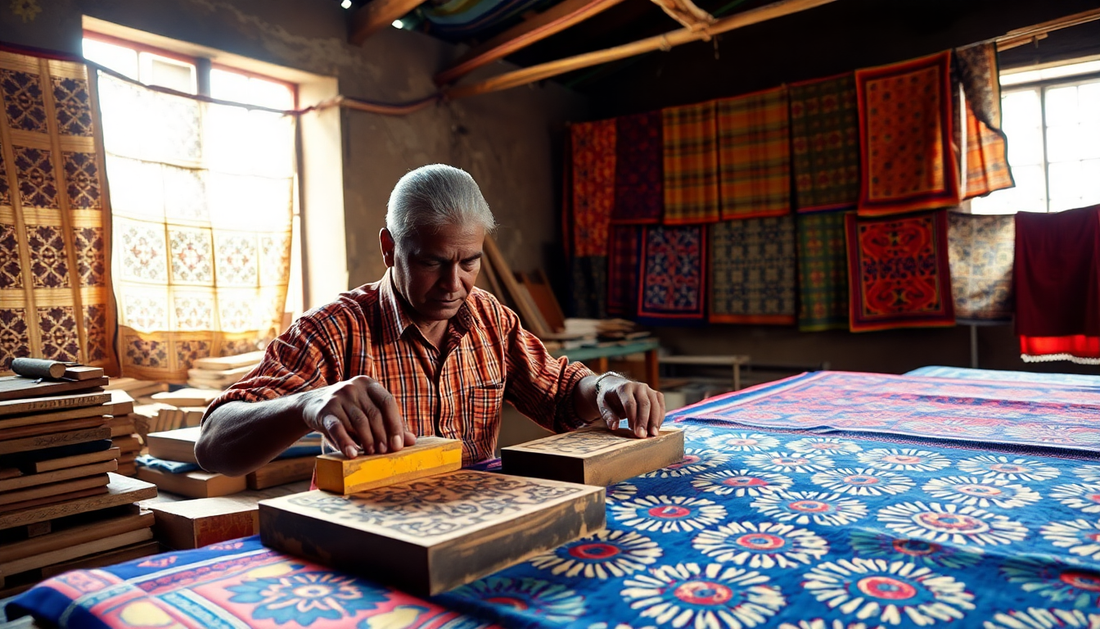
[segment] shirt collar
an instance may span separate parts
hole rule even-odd
[[[388,343],[395,342],[402,337],[410,327],[415,328],[415,324],[407,311],[409,307],[404,300],[398,294],[393,282],[392,271],[387,269],[386,274],[379,283],[379,304],[381,308],[384,340]],[[475,327],[482,327],[481,321],[470,306],[469,295],[455,315],[452,320],[456,322],[460,335],[464,335]]]

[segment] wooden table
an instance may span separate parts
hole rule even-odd
[[[741,390],[740,366],[750,362],[750,357],[746,355],[711,355],[703,356],[681,355],[663,357],[662,361],[666,364],[673,364],[707,366],[732,366],[733,374],[733,391]]]
[[[638,353],[645,353],[646,373],[645,381],[650,387],[657,389],[659,385],[659,371],[658,356],[659,342],[654,338],[635,341],[607,342],[596,345],[572,349],[559,349],[550,351],[551,355],[555,357],[565,356],[571,361],[578,361],[583,362],[596,361],[596,372],[603,373],[608,370],[608,359]]]

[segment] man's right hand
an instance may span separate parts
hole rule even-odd
[[[361,449],[366,455],[400,451],[404,447],[414,445],[416,441],[415,435],[407,430],[395,398],[378,382],[366,376],[358,376],[349,380],[307,392],[302,395],[303,420],[310,429],[321,433],[348,458],[356,457]]]

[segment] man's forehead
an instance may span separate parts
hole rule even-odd
[[[484,240],[484,229],[479,226],[448,225],[432,230],[421,229],[408,232],[403,243],[411,253],[426,255],[438,255],[466,257],[473,256],[481,253]]]

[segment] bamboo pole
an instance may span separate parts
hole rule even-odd
[[[507,73],[472,84],[454,87],[446,92],[447,98],[455,99],[504,90],[541,80],[572,71],[659,50],[667,50],[675,46],[694,41],[708,39],[715,35],[827,4],[836,0],[780,0],[771,4],[741,12],[719,20],[710,26],[696,30],[681,29],[616,47],[575,56]]]

